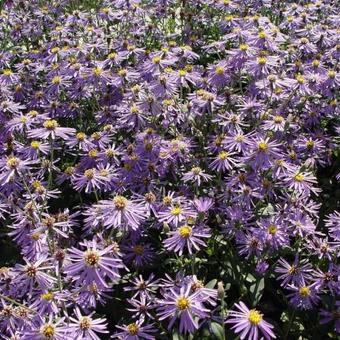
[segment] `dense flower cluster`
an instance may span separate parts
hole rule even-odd
[[[311,339],[336,338],[340,330],[340,267],[337,263],[340,246],[340,212],[335,210],[338,204],[340,111],[338,106],[340,78],[339,2],[329,0],[292,1],[250,0],[126,0],[78,1],[82,6],[71,0],[35,1],[6,0],[0,16],[0,214],[3,249],[11,249],[11,256],[1,259],[0,278],[0,338],[5,339],[49,340],[144,339],[224,339],[229,338],[252,339]]]

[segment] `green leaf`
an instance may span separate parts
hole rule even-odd
[[[224,329],[221,324],[214,322],[211,323],[211,328],[213,333],[217,339],[222,340],[224,340],[225,339],[224,334]]]
[[[253,305],[257,305],[261,298],[262,297],[265,284],[264,283],[264,278],[260,278],[262,279],[258,279],[252,284],[251,285],[249,289],[250,291],[251,292]]]
[[[213,289],[215,286],[217,282],[217,279],[214,279],[210,281],[204,286],[207,288]]]

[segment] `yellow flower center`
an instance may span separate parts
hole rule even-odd
[[[178,72],[180,77],[185,77],[187,75],[187,71],[182,69],[183,70],[179,70]]]
[[[273,224],[270,224],[268,227],[268,233],[272,235],[275,235],[277,232],[277,226]]]
[[[175,206],[177,207],[173,207],[171,211],[171,213],[173,216],[177,216],[181,214],[182,210],[183,209],[179,206]]]
[[[215,70],[216,75],[223,75],[225,71],[223,67],[221,66],[217,66]]]
[[[239,49],[242,51],[247,51],[249,49],[249,45],[245,44],[240,44]]]
[[[179,228],[178,227],[178,231],[179,235],[183,238],[189,238],[190,234],[191,236],[192,228],[190,227],[191,226],[185,225],[183,226]]]
[[[86,134],[82,132],[80,132],[76,134],[76,136],[77,140],[82,141],[84,141],[86,137]]]
[[[199,167],[193,167],[191,170],[193,174],[198,175],[201,173],[202,169]]]
[[[301,85],[305,83],[305,78],[301,75],[297,75],[296,78],[297,82]]]
[[[133,248],[133,252],[137,255],[142,255],[144,252],[144,247],[141,245],[135,245]]]
[[[294,175],[293,179],[297,182],[302,182],[304,179],[304,175],[301,173],[297,173],[299,174]]]
[[[265,142],[260,142],[258,145],[258,149],[260,152],[264,152],[268,151],[268,144]]]
[[[14,169],[19,165],[20,161],[18,158],[12,156],[8,158],[6,164],[9,168]]]
[[[306,286],[304,286],[299,289],[299,293],[302,297],[306,297],[310,295],[310,288]]]
[[[40,334],[42,334],[45,338],[46,339],[52,339],[54,337],[55,333],[55,328],[54,326],[50,324],[45,324],[47,325],[43,325],[40,330]]]
[[[113,202],[115,206],[115,207],[117,210],[121,210],[125,209],[126,205],[127,207],[128,201],[125,197],[119,195],[115,197],[114,196]]]
[[[34,148],[32,149],[38,150],[41,144],[41,142],[37,141],[32,141],[31,144],[31,148]]]
[[[258,325],[262,320],[262,316],[257,310],[253,309],[251,311],[250,309],[248,316],[248,320],[249,320],[251,324],[256,325]]]
[[[261,65],[265,65],[267,62],[267,58],[265,57],[258,57],[257,60],[258,64]]]
[[[91,320],[90,318],[85,316],[86,317],[82,317],[80,321],[80,327],[82,330],[86,330],[90,329],[91,325]]]
[[[93,75],[97,77],[99,77],[102,73],[102,69],[97,66],[98,67],[94,67],[92,70]]]
[[[84,176],[89,179],[93,179],[94,175],[94,170],[92,169],[87,169],[86,171],[85,169]]]
[[[219,159],[223,161],[225,160],[229,157],[229,153],[225,151],[221,151],[218,156],[218,160]]]
[[[258,33],[258,38],[263,39],[265,39],[267,36],[265,32],[263,31],[262,31]]]
[[[59,126],[58,122],[57,121],[52,119],[50,119],[46,120],[43,124],[43,127],[49,130],[53,130]]]
[[[161,57],[160,56],[156,56],[152,58],[152,62],[155,64],[159,64],[161,60]]]
[[[61,77],[59,76],[54,76],[52,79],[52,84],[55,85],[59,85],[61,82]]]
[[[275,123],[281,123],[285,120],[284,119],[282,116],[278,115],[276,115],[273,119]]]
[[[88,152],[88,156],[92,158],[98,157],[97,156],[98,153],[96,149],[92,149]]]
[[[336,72],[334,70],[330,70],[329,72],[328,70],[328,77],[332,79],[334,79],[336,75]]]
[[[182,296],[177,299],[177,305],[178,309],[182,311],[188,309],[190,306],[190,302],[186,297]]]
[[[99,254],[96,252],[92,250],[87,250],[84,255],[84,259],[87,266],[92,267],[96,267],[98,265],[100,258]]]
[[[4,71],[3,69],[3,73],[5,76],[9,76],[13,74],[13,72],[9,69],[5,69]]]
[[[130,335],[137,335],[139,331],[139,327],[136,323],[132,323],[128,325],[127,328],[128,331]]]
[[[50,301],[54,298],[54,296],[53,292],[49,292],[42,294],[41,297],[43,300]]]
[[[127,70],[126,69],[122,69],[118,71],[118,75],[121,77],[126,77],[127,73]]]

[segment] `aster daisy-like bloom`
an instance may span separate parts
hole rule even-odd
[[[307,195],[307,196],[312,192],[316,194],[317,194],[321,191],[320,189],[313,186],[313,185],[317,184],[317,180],[316,178],[312,173],[308,172],[301,171],[296,169],[291,169],[293,170],[288,172],[288,177],[284,178],[284,182],[288,187],[290,189],[294,190],[297,194],[302,195]]]
[[[159,221],[161,222],[170,224],[177,228],[180,223],[183,222],[188,219],[195,219],[197,214],[196,213],[191,206],[192,205],[187,203],[183,201],[185,200],[176,200],[176,201],[168,206],[165,210],[159,212],[158,215]]]
[[[59,137],[63,139],[68,139],[70,135],[74,135],[77,131],[73,128],[60,127],[58,122],[54,119],[46,119],[43,123],[43,127],[41,128],[33,129],[29,131],[28,132],[28,136],[33,139],[41,138],[43,139],[47,139],[49,138],[54,139],[57,137]]]
[[[220,171],[225,171],[230,170],[234,167],[237,166],[237,162],[234,158],[230,157],[236,154],[231,152],[231,153],[224,150],[220,151],[216,158],[212,161],[209,167],[213,170]]]
[[[97,333],[103,334],[108,333],[106,319],[101,318],[95,319],[93,317],[94,312],[89,315],[83,316],[80,310],[76,307],[74,311],[76,318],[70,316],[70,322],[68,325],[69,333],[69,337],[76,340],[99,340],[102,338],[97,335]]]
[[[212,179],[212,176],[209,175],[205,173],[203,169],[201,167],[195,166],[190,171],[183,174],[183,181],[186,182],[190,182],[197,183],[198,186],[200,186],[202,181],[207,182]]]
[[[141,319],[131,323],[121,326],[117,325],[116,327],[121,330],[121,331],[113,335],[113,338],[117,338],[121,340],[140,340],[138,339],[154,340],[155,338],[153,334],[157,332],[158,331],[154,328],[153,324],[147,324],[143,325],[144,321]]]
[[[317,294],[317,290],[315,284],[311,285],[302,285],[297,287],[291,285],[287,287],[292,293],[288,294],[287,297],[288,297],[291,304],[295,307],[299,309],[306,310],[312,309],[319,301],[320,299]]]
[[[305,261],[299,262],[299,257],[295,256],[294,264],[290,265],[284,258],[280,258],[278,262],[278,266],[276,267],[275,272],[281,275],[277,278],[282,281],[282,286],[286,286],[291,283],[297,286],[305,285],[306,279],[310,278],[310,274],[312,270],[312,266]]]
[[[261,336],[268,340],[271,339],[275,339],[276,337],[273,331],[274,326],[269,323],[263,319],[263,314],[258,311],[259,310],[253,309],[249,310],[249,308],[241,301],[235,304],[237,311],[233,310],[229,312],[226,323],[234,324],[231,329],[236,333],[240,333],[240,339],[256,340],[261,339]]]
[[[137,230],[140,226],[142,222],[146,219],[147,213],[145,207],[142,203],[137,203],[121,195],[117,195],[111,200],[105,200],[99,201],[95,207],[103,210],[103,218],[104,226],[107,227],[120,228],[130,230]]]
[[[179,329],[180,333],[193,333],[198,327],[197,319],[201,319],[208,316],[209,310],[205,308],[202,302],[202,298],[200,292],[196,292],[192,293],[190,284],[186,286],[182,286],[177,293],[174,288],[171,288],[164,293],[163,299],[157,301],[159,305],[158,312],[159,320],[163,320],[171,318],[168,329],[172,328],[176,320],[179,319]]]
[[[176,229],[175,231],[169,231],[169,237],[165,240],[163,242],[166,249],[173,251],[177,253],[181,256],[183,254],[184,248],[188,250],[189,254],[193,254],[193,250],[198,251],[203,247],[207,245],[202,239],[206,238],[210,238],[211,234],[210,235],[209,229],[202,226],[197,226],[185,224]]]
[[[65,267],[64,271],[68,276],[71,279],[75,281],[77,285],[90,284],[95,283],[100,287],[109,287],[105,280],[108,277],[113,283],[120,278],[119,269],[125,268],[124,267],[121,260],[112,256],[114,245],[111,245],[103,249],[100,248],[95,240],[80,242],[79,245],[85,247],[85,250],[80,250],[74,247],[69,250],[69,257],[70,263]]]

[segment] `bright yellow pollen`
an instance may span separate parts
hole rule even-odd
[[[216,75],[223,75],[225,71],[223,67],[221,66],[217,66],[215,70]]]
[[[119,195],[113,198],[113,202],[114,204],[116,209],[118,210],[122,210],[127,206],[128,202],[128,200],[124,197]]]
[[[94,175],[94,170],[92,169],[87,169],[86,171],[85,169],[84,176],[89,179],[93,179]]]
[[[176,216],[180,215],[182,211],[182,208],[178,206],[177,206],[173,208],[172,207],[171,214],[171,215]]]
[[[299,289],[299,293],[302,297],[306,297],[310,295],[310,288],[306,286],[304,286]]]
[[[118,71],[118,75],[121,77],[126,77],[127,73],[127,70],[126,69],[122,69]]]
[[[249,49],[249,45],[245,44],[240,44],[239,49],[242,51],[247,51]]]
[[[47,325],[43,325],[40,330],[40,334],[42,334],[45,338],[46,339],[52,339],[54,337],[55,333],[55,328],[54,326],[50,324],[45,324]]]
[[[57,121],[52,119],[50,119],[46,120],[43,124],[43,127],[49,130],[53,130],[59,126],[58,122]]]
[[[152,58],[152,62],[155,64],[159,64],[161,60],[161,57],[160,56],[156,56]]]
[[[275,123],[282,123],[284,120],[285,119],[281,116],[279,115],[275,115],[273,119]]]
[[[5,76],[9,76],[13,74],[13,72],[9,69],[5,69],[4,71],[3,69],[3,73]]]
[[[41,144],[41,142],[37,141],[32,141],[31,144],[31,148],[34,148],[32,149],[38,150]]]
[[[136,323],[132,323],[128,325],[127,328],[128,331],[130,335],[137,335],[139,331],[139,327]]]
[[[188,309],[190,306],[190,302],[186,297],[182,296],[177,299],[177,305],[178,309],[182,311]]]
[[[82,141],[84,141],[86,137],[86,134],[82,132],[80,132],[76,134],[76,136],[77,140]]]
[[[297,75],[296,78],[297,82],[301,85],[305,83],[305,78],[301,75]]]
[[[93,75],[97,77],[99,77],[102,73],[102,69],[101,69],[98,67],[94,67],[92,70]]]
[[[270,224],[268,227],[268,233],[272,235],[275,235],[277,232],[277,226],[273,224]]]
[[[261,65],[265,65],[267,62],[267,58],[265,57],[258,57],[257,60],[258,64]]]
[[[328,77],[332,79],[334,79],[336,75],[336,72],[334,70],[330,70],[329,72],[328,70]]]
[[[183,238],[187,238],[191,235],[192,229],[190,226],[186,225],[183,226],[179,228],[178,227],[178,232],[181,237]]]
[[[294,180],[298,182],[302,182],[304,179],[304,175],[301,173],[297,173],[299,174],[295,174],[293,178]]]
[[[51,52],[54,54],[58,53],[60,50],[60,48],[59,47],[55,47],[51,49]]]
[[[248,316],[248,320],[249,320],[251,324],[256,325],[258,325],[262,320],[262,316],[257,310],[253,309],[251,311],[250,309]]]
[[[92,149],[88,152],[88,156],[92,158],[98,157],[97,156],[98,153],[96,149]]]
[[[262,31],[258,33],[258,38],[263,39],[265,39],[267,36],[265,32],[263,31]]]
[[[42,294],[41,297],[43,300],[50,301],[54,298],[54,296],[53,292],[49,292]]]
[[[34,110],[32,110],[28,112],[28,115],[32,117],[36,117],[38,114],[38,112]]]
[[[18,158],[12,156],[8,158],[6,164],[9,168],[14,169],[19,165],[20,161]]]
[[[261,152],[267,152],[268,150],[268,144],[265,142],[260,142],[258,145],[258,150]]]
[[[306,147],[309,149],[313,149],[315,144],[314,141],[310,140],[306,142]]]
[[[180,77],[185,77],[187,75],[187,71],[183,69],[178,71]]]
[[[87,250],[84,255],[84,260],[86,265],[90,267],[95,267],[98,265],[100,258],[99,254],[96,252],[92,250]]]
[[[55,85],[59,85],[61,82],[61,77],[59,76],[54,76],[52,79],[52,84]]]
[[[133,114],[139,114],[140,110],[139,109],[136,105],[134,105],[130,108],[130,112]]]
[[[221,151],[218,155],[218,159],[223,161],[227,159],[229,157],[229,153],[225,151]]]

